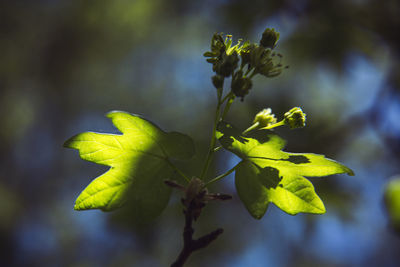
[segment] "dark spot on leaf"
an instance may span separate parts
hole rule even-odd
[[[258,176],[258,178],[262,185],[269,189],[270,188],[276,188],[278,185],[282,178],[282,177],[279,176],[279,170],[275,168],[269,167],[262,168],[257,166],[260,172]]]
[[[245,136],[247,137],[255,139],[261,144],[268,142],[270,139],[270,133],[272,133],[268,130],[259,130],[257,131],[253,131],[251,132],[247,135]]]
[[[286,160],[295,164],[301,164],[310,163],[310,160],[306,157],[302,155],[294,156],[291,155],[290,157]]]
[[[217,126],[217,130],[223,135],[219,138],[220,143],[225,147],[230,147],[232,143],[236,140],[239,142],[244,143],[249,142],[241,136],[241,132],[240,131],[229,124],[224,122],[220,122]]]

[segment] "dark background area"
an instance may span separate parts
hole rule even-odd
[[[253,89],[244,102],[236,101],[227,119],[245,129],[259,110],[270,106],[278,117],[294,106],[301,106],[307,114],[307,127],[297,130],[279,129],[278,133],[288,141],[287,151],[321,153],[344,163],[355,171],[356,176],[340,175],[310,179],[327,208],[326,215],[287,215],[272,205],[260,222],[250,217],[235,193],[232,175],[224,179],[214,190],[235,195],[231,202],[209,204],[196,225],[197,235],[223,226],[225,233],[206,249],[196,253],[189,259],[188,266],[395,266],[400,262],[400,241],[389,226],[383,202],[383,189],[389,178],[399,173],[400,138],[400,1],[357,0],[321,1],[314,0],[260,1],[184,1],[180,0],[90,1],[0,1],[0,119],[0,266],[167,266],[175,259],[182,245],[181,234],[183,223],[179,195],[176,191],[166,210],[152,223],[141,225],[124,209],[111,213],[96,211],[77,212],[72,209],[76,197],[92,179],[104,172],[107,168],[80,160],[76,151],[62,148],[63,141],[75,134],[84,131],[117,132],[104,114],[116,109],[139,114],[155,122],[164,130],[185,132],[195,138],[198,156],[182,167],[187,173],[198,174],[204,158],[211,131],[215,102],[215,91],[210,82],[211,68],[202,55],[208,49],[212,34],[217,31],[257,42],[266,26],[280,31],[281,38],[277,48],[284,56],[283,61],[291,67],[275,79],[256,77]],[[212,167],[216,175],[234,165],[239,159],[222,151]]]

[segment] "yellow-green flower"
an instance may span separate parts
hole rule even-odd
[[[306,114],[304,113],[300,107],[295,107],[293,108],[284,114],[284,121],[291,129],[304,127],[305,125],[306,118]]]
[[[271,108],[266,108],[268,109],[264,109],[258,113],[256,115],[254,119],[253,123],[258,123],[256,122],[260,123],[258,124],[260,128],[266,127],[273,124],[277,122],[277,118],[276,120],[274,113],[273,115],[272,112]]]

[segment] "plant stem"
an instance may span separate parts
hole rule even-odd
[[[223,174],[220,175],[207,182],[204,186],[205,187],[206,187],[214,183],[230,174],[238,167],[241,162],[240,162],[237,164],[232,168]]]
[[[221,105],[229,98],[233,95],[232,94],[231,92],[229,93],[220,101],[221,103]]]
[[[229,97],[229,99],[224,108],[221,118],[221,120],[225,120],[224,119],[226,116],[235,98],[235,95],[231,92],[225,97]]]
[[[215,115],[214,123],[211,140],[210,145],[205,164],[202,171],[200,178],[201,179],[203,180],[207,172],[212,159],[213,153],[218,150],[215,150],[216,136],[216,131],[217,125],[219,121],[224,119],[228,112],[235,98],[235,95],[231,92],[230,92],[221,100],[219,97]],[[228,101],[225,106],[221,117],[220,112],[222,104],[228,99]]]
[[[209,166],[211,162],[212,156],[213,154],[216,141],[216,131],[217,125],[220,119],[220,110],[222,103],[226,100],[221,101],[221,99],[222,98],[218,97],[218,101],[216,110],[215,115],[214,122],[211,139],[209,149],[208,151],[206,160],[201,174],[200,179],[203,180],[206,173],[207,173]]]

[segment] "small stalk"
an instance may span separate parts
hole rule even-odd
[[[260,124],[261,123],[257,122],[255,123],[244,131],[241,133],[244,135],[249,132],[253,130],[258,128]]]
[[[232,173],[238,166],[239,168],[239,166],[241,162],[239,163],[229,170],[223,174],[220,175],[207,182],[204,186],[205,187],[207,187],[212,184],[218,181]]]
[[[235,95],[231,92],[225,97],[229,97],[228,101],[225,106],[221,117],[221,120],[224,120],[235,98]]]
[[[281,126],[285,125],[285,120],[282,120],[274,124],[272,124],[268,126],[261,128],[261,130],[267,129],[271,129]]]
[[[203,180],[208,170],[209,166],[211,162],[212,156],[214,152],[214,149],[216,141],[216,131],[217,125],[220,119],[220,109],[223,102],[223,100],[222,102],[219,96],[216,110],[215,115],[214,122],[211,139],[209,148],[204,166],[200,176],[200,179]]]
[[[167,163],[180,175],[188,182],[190,182],[190,179],[178,168],[167,158],[166,159]]]

